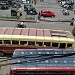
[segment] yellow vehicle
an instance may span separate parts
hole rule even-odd
[[[16,49],[33,49],[42,48],[51,49],[49,48],[56,49],[74,49],[74,39],[72,35],[69,31],[59,30],[44,29],[27,28],[0,28],[0,55],[4,55],[4,53],[9,53],[7,54],[14,53],[12,52]]]

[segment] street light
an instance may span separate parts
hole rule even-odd
[[[18,0],[16,0],[16,6],[17,16],[20,17],[20,12],[18,4]],[[20,0],[19,0],[19,4],[20,4]]]
[[[18,11],[18,0],[16,0],[16,11]]]

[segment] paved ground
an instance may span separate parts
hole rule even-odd
[[[66,19],[74,17],[74,12],[73,11],[69,11],[70,13],[70,15],[68,16],[64,16],[62,13],[63,8],[58,6],[60,5],[58,4],[57,4],[56,0],[44,0],[44,2],[42,2],[38,1],[35,6],[34,3],[32,5],[36,8],[37,12],[41,11],[43,9],[48,9],[56,13],[56,17],[53,19],[58,19],[57,18],[59,19],[64,18],[68,18]],[[0,16],[11,16],[11,9],[7,10],[0,10]],[[36,16],[26,15],[26,12],[24,11],[24,7],[23,3],[21,9],[22,13],[22,17],[21,18],[25,19],[27,17],[34,17]],[[54,18],[50,18],[52,19]]]

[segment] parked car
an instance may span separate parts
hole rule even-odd
[[[0,3],[0,9],[5,10],[5,9],[9,9],[9,5],[8,5],[5,3]]]
[[[25,3],[24,6],[24,11],[27,11],[31,8],[33,8],[32,4],[28,3]]]
[[[75,22],[74,20],[72,32],[74,35],[75,37]]]
[[[34,7],[30,7],[28,11],[27,10],[27,15],[36,15],[37,13],[36,9]]]
[[[75,37],[75,26],[74,24],[72,31],[72,32]]]
[[[55,13],[50,11],[51,10],[41,10],[40,15],[40,16],[47,17],[55,17]]]
[[[30,3],[30,0],[22,0],[22,2],[23,4],[28,3]]]
[[[61,7],[65,8],[69,8],[69,5],[67,4],[65,4]]]

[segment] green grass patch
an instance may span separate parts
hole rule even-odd
[[[27,20],[35,20],[35,18],[31,17],[27,18],[25,19]]]
[[[0,16],[0,18],[7,19],[20,19],[20,17],[14,16],[9,17],[7,16]]]

